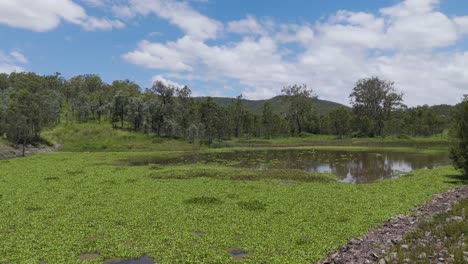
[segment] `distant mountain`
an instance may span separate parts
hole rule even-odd
[[[243,102],[250,111],[257,114],[262,114],[263,107],[266,102],[270,102],[271,105],[274,112],[277,113],[286,112],[286,103],[283,96],[277,96],[270,99],[264,100],[253,100],[243,99]],[[336,108],[342,106],[347,107],[338,103],[325,100],[314,99],[319,114],[325,114]],[[229,105],[236,98],[220,97],[212,97],[213,101],[220,105],[225,106]],[[195,97],[195,100],[203,100],[208,97]]]

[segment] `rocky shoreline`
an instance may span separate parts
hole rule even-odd
[[[17,145],[19,146],[0,146],[0,160],[12,159],[13,158],[22,157],[23,155],[23,150],[22,145]],[[25,156],[29,156],[35,154],[44,153],[48,153],[53,151],[58,147],[56,146],[52,147],[45,145],[42,144],[38,145],[31,145],[29,144],[25,146]]]
[[[439,213],[449,211],[453,205],[464,199],[468,199],[468,185],[450,190],[444,193],[435,195],[432,200],[418,207],[413,215],[398,215],[388,220],[381,226],[371,231],[363,237],[356,239],[352,239],[338,251],[332,253],[324,260],[317,262],[317,264],[341,264],[384,263],[388,263],[382,257],[390,254],[389,250],[400,241],[401,241],[404,235],[414,230],[417,226],[420,219],[427,218]]]

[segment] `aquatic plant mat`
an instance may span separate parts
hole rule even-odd
[[[311,263],[324,258],[327,253],[337,249],[353,237],[360,237],[393,216],[410,213],[419,205],[429,200],[434,194],[441,193],[461,185],[458,172],[448,166],[427,170],[416,170],[398,179],[388,179],[369,184],[351,184],[334,181],[308,181],[259,176],[259,170],[212,164],[121,166],[116,164],[135,153],[56,153],[0,161],[0,263],[102,263],[106,261],[127,261],[140,259],[144,256],[156,263]],[[255,178],[231,179],[246,172]],[[179,155],[170,151],[161,155]]]

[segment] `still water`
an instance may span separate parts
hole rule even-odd
[[[237,151],[231,152],[191,155],[165,161],[166,164],[187,163],[205,163],[210,164],[215,163],[231,166],[249,168],[261,170],[282,169],[301,169],[309,172],[332,173],[336,175],[340,181],[352,183],[367,183],[386,178],[394,178],[416,169],[430,169],[439,166],[451,164],[448,155],[443,153],[435,154],[429,154],[398,152],[370,151],[341,151],[319,150],[263,150],[261,151]]]

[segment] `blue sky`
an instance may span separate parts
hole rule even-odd
[[[354,83],[360,78],[375,76],[394,81],[396,88],[405,93],[405,101],[408,105],[448,103],[455,104],[468,90],[468,3],[456,0],[384,0],[326,1],[292,0],[288,1],[258,0],[193,0],[189,1],[161,0],[1,0],[0,5],[0,72],[23,71],[34,71],[42,74],[61,73],[66,77],[88,73],[97,73],[107,82],[118,79],[131,79],[144,88],[151,86],[152,81],[159,79],[178,85],[188,84],[195,95],[235,96],[241,93],[247,98],[256,99],[268,98],[279,94],[282,87],[296,83],[306,83],[320,98],[346,103]]]

